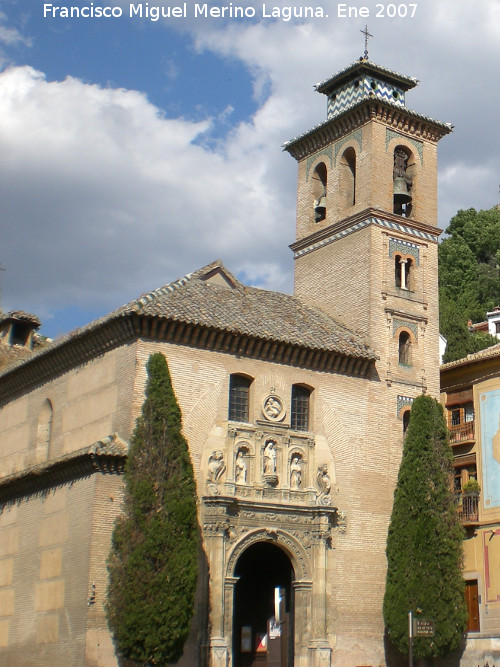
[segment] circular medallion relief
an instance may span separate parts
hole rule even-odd
[[[262,412],[265,418],[271,421],[281,421],[285,416],[286,412],[284,404],[281,398],[275,395],[269,395],[263,400],[262,407]]]

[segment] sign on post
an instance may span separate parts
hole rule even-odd
[[[418,637],[432,637],[435,635],[434,624],[434,620],[428,620],[416,618],[413,618],[413,636]]]

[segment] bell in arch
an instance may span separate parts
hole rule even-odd
[[[407,204],[412,201],[412,196],[410,195],[405,177],[395,177],[393,183],[393,188],[394,200],[395,204],[400,205]]]
[[[326,215],[326,196],[322,195],[316,203],[314,208],[315,216],[315,222],[319,222],[325,219]]]

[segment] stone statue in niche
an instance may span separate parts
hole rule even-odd
[[[244,458],[244,449],[239,449],[236,457],[235,466],[235,482],[238,484],[247,484],[247,466],[246,462]]]
[[[296,454],[292,456],[290,467],[290,488],[293,490],[297,490],[301,488],[302,480],[302,468],[299,455]]]
[[[226,469],[222,451],[218,450],[214,450],[209,458],[208,465],[208,474],[207,479],[209,492],[215,495],[219,495],[219,486],[220,480]]]
[[[276,475],[276,463],[277,455],[275,446],[275,442],[273,440],[269,440],[266,444],[264,451],[263,470],[264,475]]]
[[[323,464],[318,467],[317,480],[317,484],[319,489],[319,493],[317,495],[317,504],[322,505],[331,505],[331,499],[330,495],[331,489],[331,481],[328,473],[328,469],[327,464]]]

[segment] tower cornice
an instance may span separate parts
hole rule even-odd
[[[326,121],[300,136],[286,143],[283,148],[299,161],[320,150],[334,141],[372,121],[380,122],[403,135],[436,143],[444,136],[450,133],[454,129],[451,124],[437,121],[407,109],[374,98],[363,100],[339,115]]]
[[[355,232],[369,225],[375,225],[386,228],[390,231],[411,235],[417,239],[433,243],[437,243],[442,230],[434,226],[374,208],[368,208],[354,215],[334,223],[299,240],[289,246],[294,253],[295,258],[313,251],[322,246],[327,245],[339,238]]]

